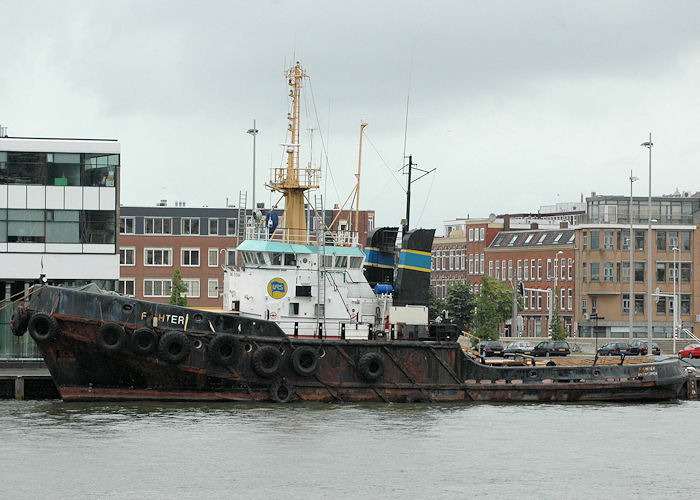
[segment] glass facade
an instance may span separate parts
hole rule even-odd
[[[116,177],[120,159],[120,154],[68,153],[7,152],[0,151],[0,184],[44,185],[49,186],[95,186],[112,187],[116,186]]]
[[[661,224],[693,224],[693,213],[700,210],[700,199],[695,198],[677,197],[652,198],[652,209],[651,218]],[[630,220],[630,203],[629,198],[619,197],[596,197],[587,201],[588,224],[628,224]],[[648,200],[644,198],[633,198],[632,205],[632,224],[642,224],[648,222]]]

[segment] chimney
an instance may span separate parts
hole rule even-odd
[[[156,206],[161,207],[166,207],[167,205],[167,200],[165,199],[161,199],[156,205]]]
[[[510,215],[507,214],[503,216],[503,230],[505,231],[509,231],[510,229]]]

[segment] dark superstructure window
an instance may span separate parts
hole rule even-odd
[[[44,185],[55,186],[93,186],[112,187],[116,186],[116,174],[120,159],[119,155],[84,153],[59,153],[11,152],[0,152],[0,184]]]

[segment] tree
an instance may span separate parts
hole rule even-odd
[[[492,278],[485,276],[482,280],[481,290],[476,299],[476,310],[474,314],[475,336],[483,340],[497,340],[499,336],[499,327],[507,319],[511,317],[512,307],[512,289],[504,283],[501,283]],[[518,296],[518,304],[522,308],[522,298]]]
[[[440,315],[443,310],[446,309],[445,301],[441,299],[436,295],[431,286],[429,293],[429,319],[433,320]]]
[[[563,324],[562,319],[560,312],[560,305],[557,299],[558,295],[558,289],[555,289],[552,299],[555,303],[554,310],[552,316],[552,324],[550,325],[551,335],[552,340],[564,340],[568,337],[568,333]]]
[[[188,302],[186,294],[188,289],[182,278],[179,268],[176,268],[173,275],[171,291],[171,295],[169,303],[173,305],[183,306],[187,306]]]
[[[446,300],[446,308],[450,315],[450,320],[456,324],[460,328],[465,329],[472,323],[474,311],[476,307],[476,297],[468,284],[464,283],[456,283],[448,289]]]

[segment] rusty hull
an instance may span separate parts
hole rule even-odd
[[[45,286],[30,297],[27,307],[32,314],[42,312],[52,315],[58,322],[59,332],[55,339],[39,343],[39,347],[62,398],[67,401],[130,400],[204,401],[275,401],[270,388],[282,383],[290,392],[290,400],[339,402],[350,401],[410,402],[485,401],[519,402],[534,401],[624,401],[676,399],[688,377],[676,359],[641,365],[583,367],[489,367],[468,358],[456,342],[386,341],[307,339],[287,337],[274,322],[141,301],[123,297],[95,294]],[[128,337],[138,328],[148,326],[160,336],[170,330],[183,331],[192,347],[188,356],[179,364],[166,363],[155,353],[146,357],[131,351],[129,341],[117,352],[105,353],[96,346],[96,328],[107,322],[123,325]],[[212,340],[220,333],[236,334],[242,352],[230,366],[223,367],[213,363],[208,351]],[[281,356],[280,368],[271,377],[260,377],[253,368],[253,355],[257,350],[270,345],[279,349]],[[303,346],[310,346],[319,352],[319,367],[312,376],[299,376],[293,368],[291,358],[293,351]],[[369,382],[363,378],[358,366],[360,358],[368,353],[377,353],[386,367],[377,381]],[[154,318],[172,318],[154,322]]]

